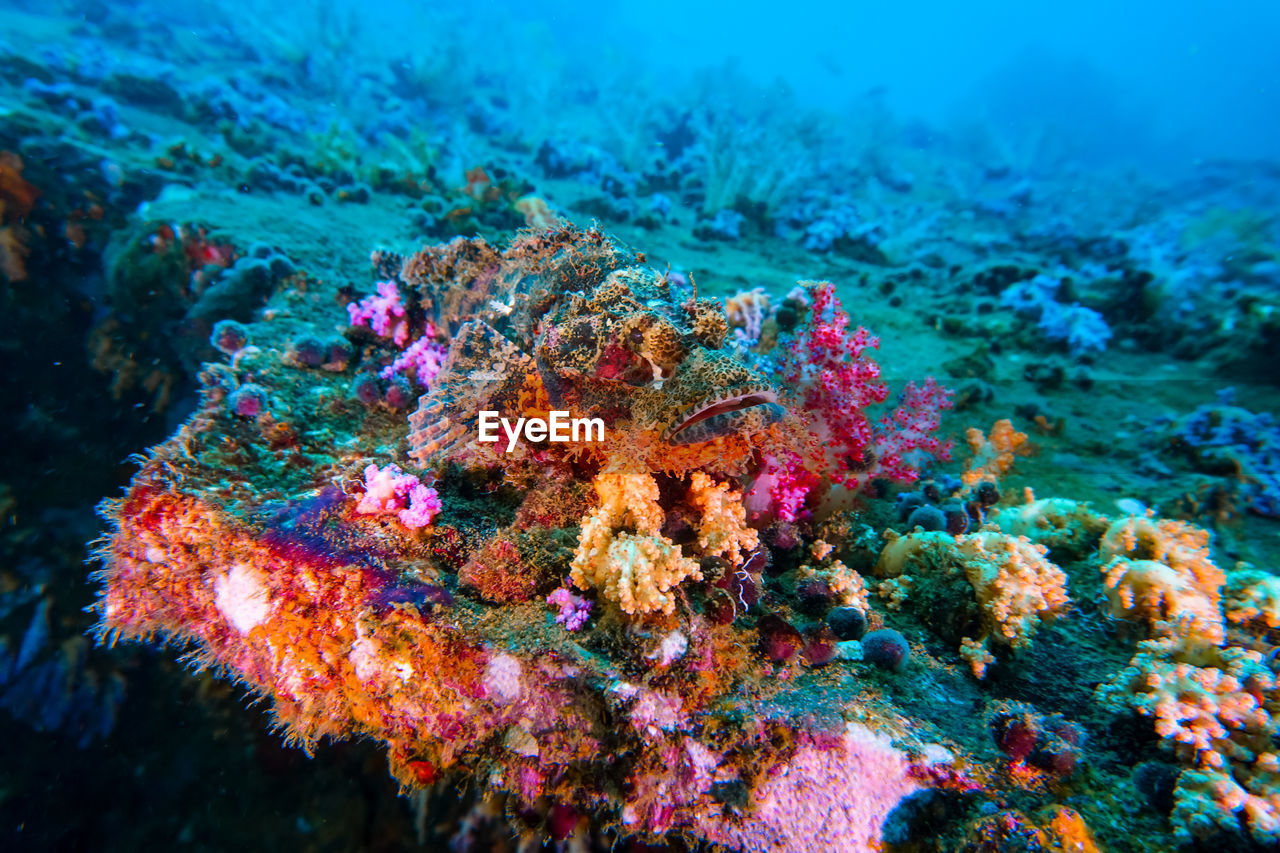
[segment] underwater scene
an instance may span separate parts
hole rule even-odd
[[[0,849],[18,851],[404,851],[1046,853],[1280,850],[1280,5],[1269,2],[849,3],[323,0],[4,0],[0,9],[0,375]]]

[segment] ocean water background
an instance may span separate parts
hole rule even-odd
[[[980,0],[965,3],[705,2],[315,2],[8,2],[1,3],[3,148],[21,151],[27,172],[94,175],[73,189],[98,193],[103,175],[146,173],[147,194],[100,198],[121,233],[148,218],[236,216],[238,179],[157,167],[175,138],[223,154],[211,127],[169,115],[178,108],[117,91],[110,109],[93,100],[95,68],[128,66],[137,79],[173,82],[183,105],[214,103],[238,76],[257,82],[237,91],[255,156],[307,145],[366,169],[388,157],[438,170],[444,184],[461,187],[476,164],[510,154],[528,159],[547,140],[599,148],[632,177],[653,167],[708,115],[732,116],[719,131],[751,144],[757,171],[785,175],[788,197],[860,195],[847,171],[873,172],[880,227],[903,232],[931,215],[925,175],[946,173],[950,208],[998,207],[987,185],[964,169],[1011,172],[999,216],[1016,219],[1031,196],[1046,199],[1046,222],[1068,209],[1098,237],[1143,225],[1132,187],[1187,186],[1210,165],[1230,162],[1213,193],[1186,205],[1197,216],[1238,203],[1254,217],[1240,226],[1261,250],[1247,284],[1274,295],[1277,231],[1272,184],[1280,168],[1280,4],[1255,0],[1212,5],[1189,0],[1034,4]],[[381,756],[369,743],[323,745],[311,759],[269,733],[264,708],[211,674],[189,675],[172,649],[142,645],[110,650],[86,640],[92,591],[85,545],[102,532],[93,504],[125,487],[135,467],[128,458],[167,436],[194,408],[198,360],[174,367],[173,401],[162,408],[138,388],[113,396],[110,373],[91,371],[89,333],[111,313],[108,232],[67,254],[29,247],[27,285],[8,273],[2,506],[8,531],[0,564],[0,845],[15,850],[243,849],[418,850],[424,825],[457,823],[458,814],[417,811],[398,796]],[[434,243],[431,233],[391,232],[400,210],[326,220],[337,205],[281,189],[276,221],[313,247],[309,259],[366,253],[378,239]],[[693,202],[689,213],[724,240],[722,294],[760,282],[781,293],[798,277],[823,275],[823,253],[756,265],[756,242],[781,236],[748,231]],[[945,356],[917,338],[903,333],[887,372],[897,380],[937,373]],[[1207,370],[1196,384],[1162,390],[1159,402],[1190,412],[1236,380]],[[1241,400],[1257,412],[1273,408],[1276,367],[1263,362],[1244,372]],[[1169,285],[1169,314],[1182,322],[1188,293],[1233,284],[1226,272]],[[686,217],[677,236],[654,237],[656,259],[681,261],[696,221]],[[1180,371],[1182,363],[1163,350],[1115,368]],[[1110,405],[1103,437],[1128,413],[1147,417],[1141,396]],[[1036,352],[1074,362],[1077,346],[1063,333]],[[870,315],[906,325],[914,307],[884,303]],[[1099,496],[1128,497],[1139,486],[1095,478]],[[799,254],[808,224],[797,214],[787,246]],[[1242,240],[1212,250],[1227,269]],[[52,142],[61,133],[78,147],[78,160]],[[1072,415],[1087,421],[1088,396],[1080,391]],[[1184,262],[1189,274],[1211,264],[1198,255]],[[1209,313],[1205,323],[1221,330],[1234,320]],[[586,185],[587,170],[554,179]],[[690,249],[690,269],[710,257]],[[48,144],[24,150],[37,134]]]
[[[953,3],[796,2],[783,9],[762,0],[734,3],[629,0],[603,4],[569,2],[446,4],[405,2],[351,3],[336,0],[322,5],[326,15],[351,15],[357,28],[348,67],[398,54],[456,59],[455,73],[478,72],[495,80],[530,122],[564,121],[562,95],[573,82],[608,88],[613,109],[658,97],[695,107],[701,92],[692,83],[706,72],[729,67],[762,88],[782,81],[802,105],[827,110],[856,126],[865,124],[869,98],[901,120],[921,120],[941,133],[991,132],[1015,146],[1049,131],[1069,158],[1084,163],[1175,169],[1209,158],[1273,158],[1280,138],[1280,61],[1271,45],[1280,25],[1280,9],[1264,0],[1244,0],[1211,8],[1193,0],[1109,2],[1094,0],[1041,8],[999,0]],[[179,3],[136,6],[159,25],[214,24],[225,15],[230,36],[254,45],[271,33],[303,34],[317,26],[318,10],[310,5]]]

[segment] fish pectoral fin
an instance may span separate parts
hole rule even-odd
[[[430,390],[420,399],[418,408],[410,417],[410,457],[423,468],[450,455],[475,439],[479,412],[485,410],[499,411],[505,414],[519,414],[513,408],[528,375],[536,370],[533,359],[490,325],[480,320],[471,320],[462,325],[451,343],[449,353]]]

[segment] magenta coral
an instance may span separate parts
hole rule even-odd
[[[866,352],[879,346],[879,340],[862,326],[850,331],[850,319],[835,294],[834,285],[827,282],[809,285],[805,293],[811,302],[809,323],[788,347],[781,367],[785,383],[798,390],[804,408],[815,417],[814,432],[825,450],[822,471],[807,463],[809,478],[797,466],[798,460],[776,460],[770,492],[783,518],[794,518],[799,496],[813,487],[818,477],[856,492],[877,477],[905,483],[914,481],[927,458],[949,459],[950,445],[933,436],[940,423],[940,411],[951,407],[950,392],[929,378],[923,385],[908,383],[895,410],[874,424],[867,414],[867,409],[888,399],[888,387],[880,377],[880,367]]]
[[[559,611],[555,619],[558,624],[562,624],[568,631],[575,632],[584,627],[589,618],[592,602],[575,594],[565,587],[561,587],[552,592],[546,599],[547,603],[558,607]]]
[[[380,372],[381,378],[388,379],[406,372],[422,387],[428,387],[442,368],[449,349],[435,340],[435,326],[428,322],[425,334],[407,348],[387,367]]]
[[[380,469],[376,464],[370,464],[364,471],[364,492],[355,510],[361,514],[394,514],[405,527],[416,529],[429,525],[442,508],[438,495],[434,489],[421,483],[415,475],[405,473],[397,466],[393,464]]]
[[[349,303],[347,307],[351,325],[366,325],[379,335],[392,338],[397,346],[404,346],[409,337],[409,329],[404,307],[396,284],[392,281],[377,282],[377,293],[366,297],[357,303]]]

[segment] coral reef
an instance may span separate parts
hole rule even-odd
[[[963,125],[894,117],[883,89],[860,90],[842,57],[810,53],[802,64],[848,97],[756,84],[751,65],[705,68],[695,56],[658,80],[628,59],[629,39],[564,39],[560,21],[494,7],[138,3],[12,4],[0,17],[0,336],[11,355],[0,519],[0,707],[7,730],[0,805],[13,849],[147,849],[176,843],[210,848],[600,850],[1160,851],[1267,850],[1280,844],[1276,438],[1280,174],[1271,163],[1201,159],[1168,172],[1101,169],[1072,128],[1018,130],[969,113]],[[657,55],[680,44],[658,27]]]

